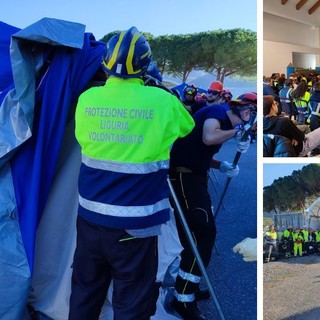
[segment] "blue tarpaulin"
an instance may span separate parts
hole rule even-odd
[[[61,146],[68,120],[73,117],[75,103],[79,95],[98,71],[105,44],[96,40],[92,34],[84,32],[86,27],[82,24],[49,18],[45,18],[22,30],[3,23],[0,24],[0,78],[1,82],[0,107],[0,239],[0,316],[1,320],[23,319],[33,268],[36,230],[46,204],[55,173]]]
[[[80,148],[74,136],[74,111],[77,99],[81,92],[90,86],[100,84],[106,79],[100,67],[105,44],[95,40],[93,34],[85,33],[83,24],[45,18],[22,30],[4,24],[0,25],[1,44],[0,61],[1,70],[0,147],[0,320],[31,320],[26,306],[31,306],[42,319],[67,320],[71,287],[72,262],[76,239],[76,221],[78,202],[77,180],[81,162]],[[158,280],[162,281],[167,268],[177,257],[182,250],[173,218],[170,222],[162,226],[162,235],[159,239],[159,257]],[[162,290],[157,303],[157,312],[153,319],[176,319],[176,317],[168,314],[163,306],[168,293]],[[111,302],[112,286],[101,311],[100,320],[113,319],[113,312]]]

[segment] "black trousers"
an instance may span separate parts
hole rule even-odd
[[[287,241],[286,245],[287,244],[285,251],[285,254],[286,256],[294,254],[293,253],[293,242],[292,240],[288,240],[287,237],[285,240]]]
[[[113,280],[113,290],[112,303],[115,320],[147,320],[155,313],[156,303],[158,296],[158,287],[155,283],[158,263],[157,242],[157,237],[141,238],[133,238],[124,230],[111,229],[92,224],[78,216],[77,223],[77,245],[74,257],[72,280],[72,290],[70,300],[69,320],[93,320],[98,319],[107,294],[111,280]]]
[[[216,236],[216,229],[215,220],[212,213],[211,200],[207,187],[207,177],[198,175],[191,173],[186,173],[170,172],[170,180],[174,189],[187,222],[200,255],[203,261],[204,266],[207,267],[210,261]],[[180,267],[183,271],[194,275],[201,276],[201,272],[196,261],[188,240],[185,233],[179,217],[175,209],[175,214],[177,223],[177,227],[181,243],[184,248],[181,255],[181,260]],[[175,287],[178,293],[189,294],[198,289],[198,285],[178,277]]]

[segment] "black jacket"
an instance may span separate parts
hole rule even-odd
[[[285,137],[291,140],[294,139],[298,141],[298,145],[294,148],[297,155],[299,155],[303,148],[303,142],[305,138],[305,134],[301,131],[298,128],[290,119],[286,117],[276,116],[268,116],[263,118],[263,134],[269,134],[280,135]]]
[[[291,140],[283,136],[271,134],[263,134],[263,156],[266,157],[294,157],[299,155],[297,154],[296,154],[295,150],[291,143]]]
[[[318,91],[314,91],[311,96],[309,102],[309,104],[312,110],[313,113],[314,111],[314,114],[311,114],[310,121],[310,128],[312,131],[320,127],[320,116],[318,115],[320,111],[318,110],[320,102],[320,92]]]

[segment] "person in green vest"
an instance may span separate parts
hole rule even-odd
[[[295,89],[290,92],[290,93],[298,112],[296,119],[300,125],[304,124],[308,124],[308,119],[311,113],[311,110],[309,104],[310,97],[311,95],[309,91],[308,90],[308,86],[305,80],[302,80]]]
[[[301,228],[300,232],[302,233],[303,237],[302,251],[305,256],[308,252],[309,233],[309,232],[305,225]]]
[[[267,250],[268,254],[266,260],[267,264],[270,261],[272,253],[273,251],[277,256],[277,233],[274,226],[273,225],[269,227],[269,232],[268,230],[265,234],[265,238],[267,245]]]
[[[302,256],[302,254],[303,250],[302,245],[304,241],[304,237],[302,233],[301,232],[300,228],[296,228],[293,234],[294,252],[294,257],[297,257],[297,255]]]
[[[316,246],[315,250],[318,255],[320,255],[320,229],[318,229],[314,232],[315,234],[315,248]]]
[[[285,258],[289,258],[292,256],[293,252],[293,226],[289,226],[288,228],[284,230],[283,234],[283,238],[282,245],[285,251]]]
[[[71,289],[69,320],[98,320],[111,280],[113,284],[113,294],[112,303],[114,319],[125,319],[149,320],[156,310],[156,303],[159,292],[159,285],[156,281],[158,265],[158,254],[157,243],[162,225],[169,221],[172,210],[169,199],[168,176],[171,147],[175,140],[190,133],[194,126],[194,120],[176,96],[161,88],[153,86],[146,86],[143,80],[152,57],[151,49],[148,41],[134,26],[128,30],[116,33],[107,43],[105,55],[102,59],[102,68],[109,75],[105,85],[91,88],[80,95],[76,109],[75,136],[81,148],[82,160],[78,181],[79,201],[77,224],[77,242],[74,256]]]

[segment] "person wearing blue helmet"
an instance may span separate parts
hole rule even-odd
[[[196,112],[198,110],[206,106],[207,106],[207,101],[206,96],[205,94],[201,94],[198,89],[194,84],[188,84],[184,87],[183,92],[183,97],[182,99],[185,106],[188,111],[192,114]]]
[[[90,88],[79,96],[76,109],[75,122],[75,136],[81,148],[82,160],[78,181],[79,201],[77,224],[77,242],[73,262],[69,316],[69,320],[98,320],[112,280],[113,286],[112,305],[115,320],[148,320],[155,312],[159,286],[156,280],[158,261],[157,239],[161,231],[161,226],[169,220],[171,210],[167,180],[169,166],[170,148],[175,140],[188,134],[194,126],[194,121],[181,103],[175,96],[164,90],[153,86],[145,86],[143,79],[148,69],[152,56],[148,40],[134,27],[118,33],[107,42],[105,55],[102,60],[102,67],[109,77],[104,85]]]
[[[185,106],[190,106],[194,104],[195,102],[195,97],[197,96],[198,92],[198,88],[193,84],[187,84],[183,89],[183,102]]]
[[[155,62],[151,61],[147,69],[146,75],[151,76],[153,78],[154,78],[160,82],[162,82],[163,79]]]

